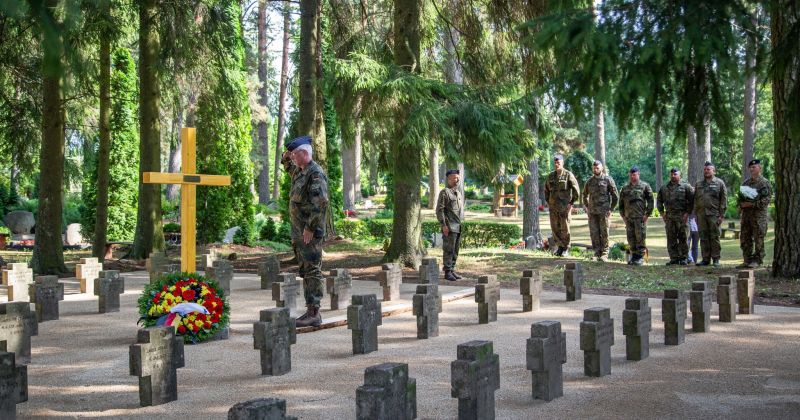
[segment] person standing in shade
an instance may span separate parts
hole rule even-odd
[[[627,239],[631,254],[629,265],[643,265],[643,260],[646,250],[646,224],[648,219],[654,208],[654,201],[652,189],[647,183],[639,179],[639,167],[633,166],[629,172],[629,183],[624,186],[620,193],[620,213],[625,222]]]
[[[312,139],[308,136],[302,136],[293,139],[285,144],[285,150],[282,156],[281,161],[284,170],[289,176],[292,182],[300,172],[300,169],[295,164],[292,159],[292,153],[297,146],[302,143],[310,144]],[[298,258],[297,245],[293,239],[291,243],[294,258],[288,263],[299,263],[300,259]],[[302,271],[299,272],[301,278],[303,275]]]
[[[592,245],[597,261],[607,262],[609,245],[608,240],[609,220],[611,212],[615,209],[618,203],[619,195],[614,180],[603,172],[604,166],[601,161],[595,160],[592,167],[593,175],[584,185],[582,196],[582,202],[587,211]]]
[[[688,221],[689,236],[688,241],[689,254],[688,255],[688,263],[692,264],[696,262],[698,257],[699,235],[699,230],[697,224],[697,219],[693,209],[689,216]]]
[[[694,190],[688,183],[681,181],[681,171],[677,168],[672,168],[670,172],[670,181],[661,188],[657,196],[657,207],[664,221],[667,239],[667,247],[670,260],[666,265],[688,265],[689,251],[688,247],[687,224],[690,214],[693,208]]]
[[[572,173],[564,168],[564,160],[561,154],[554,155],[554,162],[555,170],[548,175],[545,181],[544,193],[545,199],[548,203],[551,229],[555,244],[557,248],[555,255],[559,256],[563,256],[564,252],[568,251],[570,242],[570,227],[571,213],[574,202],[580,199],[580,191],[577,180]]]
[[[441,230],[443,237],[443,265],[446,280],[453,281],[463,278],[454,271],[455,266],[458,256],[460,246],[461,228],[461,221],[460,217],[462,205],[462,198],[458,188],[458,184],[460,180],[460,174],[458,170],[450,170],[446,171],[446,187],[440,191],[437,201],[436,210],[436,216],[441,226]]]
[[[748,167],[751,177],[742,184],[753,189],[759,194],[751,201],[740,201],[739,205],[741,212],[741,223],[740,244],[743,254],[743,263],[736,268],[756,268],[762,265],[765,254],[764,247],[764,242],[768,226],[768,209],[772,193],[772,186],[765,177],[761,176],[762,166],[760,160],[754,159],[749,162]]]
[[[321,167],[313,160],[313,156],[310,137],[305,136],[294,140],[289,146],[292,160],[298,169],[293,177],[289,200],[289,210],[292,228],[292,241],[296,245],[300,274],[303,278],[307,312],[296,320],[297,327],[320,326],[322,319],[319,309],[323,293],[323,282],[321,269],[322,243],[325,236],[328,195],[327,177]]]
[[[715,176],[715,167],[709,160],[704,163],[704,179],[697,182],[695,186],[694,207],[699,229],[702,261],[696,263],[697,266],[707,266],[712,263],[717,268],[720,264],[721,245],[720,240],[720,226],[723,220],[727,207],[727,195],[725,183]]]

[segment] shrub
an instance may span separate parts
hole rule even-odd
[[[490,212],[491,210],[491,206],[487,204],[481,204],[483,203],[479,204],[471,204],[466,206],[465,209],[469,211],[482,212]]]
[[[608,255],[609,259],[617,261],[624,261],[627,248],[626,244],[620,242],[616,242],[609,250],[609,254]]]
[[[519,240],[522,234],[521,226],[513,224],[507,224],[488,222],[464,222],[462,225],[462,235],[461,242],[463,247],[489,247],[506,246]]]
[[[277,230],[276,236],[274,240],[276,242],[287,244],[291,244],[291,227],[290,223],[283,221],[279,226]]]
[[[734,195],[728,197],[727,208],[725,214],[725,218],[736,219],[740,217],[740,212],[739,210],[737,197]]]
[[[376,239],[388,238],[391,237],[392,229],[392,219],[379,219],[368,219],[364,220],[365,225],[368,232],[370,236]]]
[[[358,240],[370,239],[370,234],[364,221],[357,219],[345,218],[347,219],[341,219],[335,222],[336,231],[340,235],[347,238]]]
[[[393,211],[394,210],[385,208],[377,211],[375,217],[377,219],[392,219],[393,217]]]
[[[238,245],[251,246],[254,238],[253,225],[249,223],[243,223],[241,227],[235,232],[233,239],[233,243]]]
[[[274,241],[277,235],[277,231],[278,227],[272,217],[267,217],[261,227],[259,231],[259,239],[263,241]]]
[[[361,189],[362,197],[367,198],[375,195],[377,193],[372,185],[367,184],[367,185],[361,187]]]
[[[173,222],[171,222],[166,224],[163,227],[163,232],[166,233],[179,233],[181,230],[181,225]]]

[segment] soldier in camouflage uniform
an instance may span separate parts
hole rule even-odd
[[[561,256],[569,249],[570,239],[570,229],[569,225],[571,218],[571,212],[574,202],[580,199],[580,192],[577,180],[571,172],[563,168],[563,156],[557,153],[554,157],[554,162],[555,170],[548,175],[545,181],[544,193],[545,199],[548,203],[551,229],[557,249],[555,253],[557,256]],[[553,244],[549,244],[552,250]]]
[[[636,165],[629,170],[629,183],[624,186],[620,193],[620,213],[625,222],[627,239],[631,254],[629,265],[642,265],[644,255],[646,251],[646,224],[648,219],[654,208],[654,201],[652,189],[647,183],[639,179],[639,170]]]
[[[694,206],[699,229],[702,260],[695,265],[706,266],[712,263],[716,268],[720,265],[719,261],[721,252],[720,235],[720,226],[723,220],[727,207],[727,195],[725,183],[715,176],[715,168],[713,164],[707,161],[704,165],[704,179],[696,183],[695,187]]]
[[[748,166],[751,177],[742,184],[758,191],[758,196],[752,201],[741,201],[739,205],[741,212],[741,221],[740,244],[743,254],[744,263],[736,268],[756,268],[763,264],[763,259],[765,255],[764,242],[768,226],[768,208],[772,193],[772,188],[768,180],[761,175],[762,168],[760,160],[754,159],[749,162]]]
[[[282,156],[281,163],[285,171],[289,176],[292,183],[300,172],[300,169],[294,163],[292,160],[291,153],[296,147],[298,145],[295,141],[304,137],[299,137],[285,144],[285,151]],[[294,259],[288,263],[294,263],[299,262],[297,247],[293,239],[291,243]],[[301,270],[300,275],[302,278],[303,274]]]
[[[615,209],[618,202],[619,196],[614,180],[609,176],[603,173],[604,166],[601,161],[595,160],[592,167],[593,175],[584,185],[582,196],[582,202],[588,213],[589,227],[593,250],[598,261],[606,262],[609,248],[608,239],[609,220],[611,212]]]
[[[305,298],[307,306],[307,312],[296,320],[298,327],[321,325],[320,304],[323,294],[323,282],[321,269],[322,243],[325,235],[328,194],[327,178],[322,169],[312,158],[311,140],[308,136],[295,139],[290,145],[292,159],[297,168],[292,184],[289,200],[289,207],[292,229],[292,242],[296,245],[301,277],[303,277]]]
[[[664,221],[667,239],[667,245],[670,261],[665,265],[688,265],[688,218],[693,209],[694,189],[687,183],[681,181],[681,171],[677,168],[672,168],[670,172],[670,181],[661,188],[657,196],[657,207]]]
[[[446,280],[454,281],[462,278],[454,270],[460,247],[461,225],[461,221],[460,217],[462,205],[462,198],[459,193],[458,186],[460,175],[459,170],[448,170],[446,182],[447,187],[441,190],[438,197],[436,208],[436,215],[441,227],[443,238],[443,264]]]

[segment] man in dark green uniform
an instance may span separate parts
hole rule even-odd
[[[321,269],[322,243],[325,235],[328,194],[327,178],[322,169],[313,159],[310,136],[303,136],[290,143],[291,158],[297,168],[292,184],[289,200],[289,209],[292,227],[292,241],[296,246],[300,270],[300,274],[303,278],[307,312],[296,320],[297,327],[321,325],[320,304],[323,294],[323,282]]]
[[[460,178],[460,174],[458,170],[448,170],[446,174],[446,188],[442,189],[439,194],[436,207],[436,215],[441,227],[443,238],[443,264],[446,280],[454,281],[462,278],[454,270],[460,247],[461,225],[461,221],[460,217],[462,205],[462,198],[458,189],[458,185]]]
[[[627,239],[631,254],[629,265],[642,265],[644,255],[646,251],[646,224],[649,217],[653,210],[654,204],[654,200],[651,187],[646,182],[639,180],[639,170],[637,166],[633,166],[629,172],[629,183],[624,186],[620,193],[620,213],[625,222]]]
[[[749,162],[748,167],[751,177],[742,184],[757,191],[757,196],[751,200],[740,201],[741,220],[740,244],[743,254],[743,264],[736,268],[756,268],[763,264],[763,259],[765,255],[764,242],[768,226],[768,209],[772,193],[772,188],[770,183],[765,177],[761,176],[762,166],[760,160],[754,159]]]
[[[587,211],[592,247],[598,261],[606,262],[609,248],[608,240],[609,220],[611,212],[615,209],[618,202],[619,196],[614,180],[603,172],[604,166],[601,161],[595,160],[592,167],[593,175],[584,185],[582,196],[582,202]]]
[[[694,189],[687,183],[681,181],[681,171],[677,168],[672,168],[670,172],[670,181],[661,188],[657,196],[657,207],[664,221],[667,239],[667,247],[670,260],[666,265],[688,265],[688,218],[693,209]]]
[[[727,207],[727,195],[725,183],[715,176],[715,166],[707,160],[704,165],[704,179],[697,182],[695,186],[694,206],[699,229],[702,260],[695,265],[706,266],[713,263],[716,268],[720,265],[719,261],[721,252],[720,235],[720,226],[723,220]]]
[[[564,160],[562,155],[556,154],[554,158],[555,170],[548,175],[545,181],[544,193],[545,199],[548,203],[551,229],[555,244],[549,244],[551,248],[557,246],[555,255],[560,256],[569,250],[570,238],[570,227],[571,213],[574,202],[580,200],[580,190],[576,179],[572,173],[564,168]]]

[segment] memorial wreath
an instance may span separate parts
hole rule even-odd
[[[173,273],[159,277],[155,282],[146,286],[138,301],[140,316],[139,322],[146,327],[159,326],[175,326],[177,335],[183,337],[185,343],[198,343],[214,337],[218,333],[224,330],[229,324],[230,308],[223,291],[215,281],[204,277],[196,273]]]

